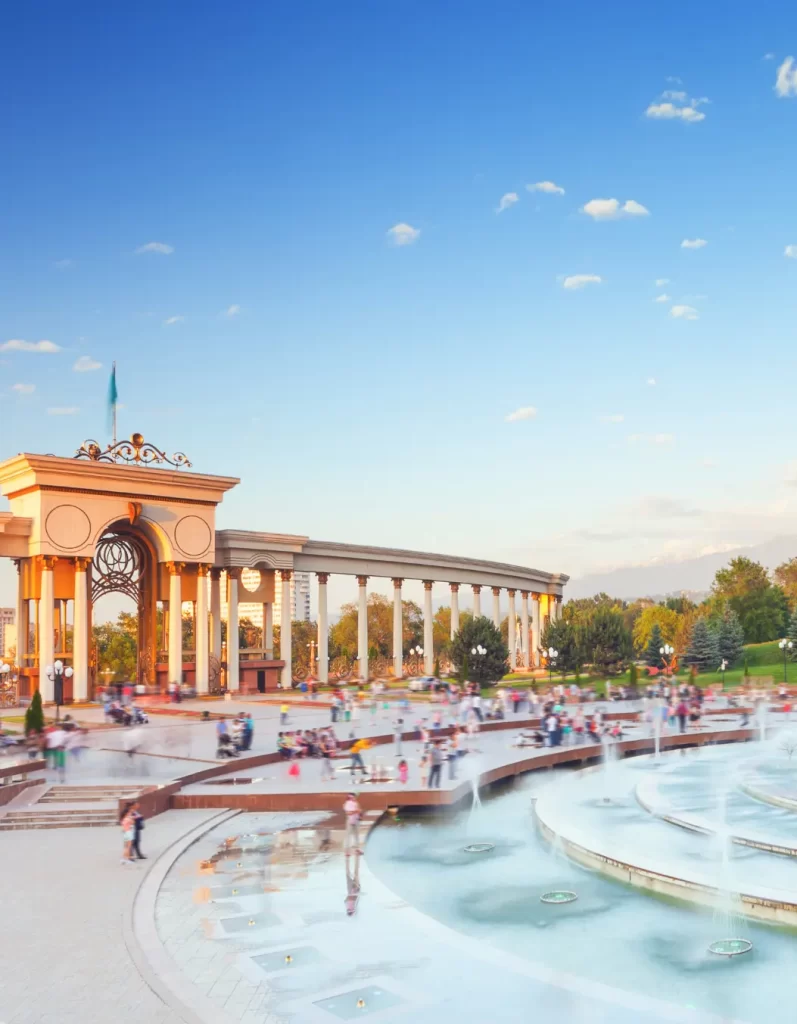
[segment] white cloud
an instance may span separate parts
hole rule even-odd
[[[32,384],[16,383],[12,386],[11,390],[21,395],[27,395],[33,393],[35,390],[35,385]]]
[[[410,245],[417,241],[421,233],[420,229],[415,228],[408,224],[403,222],[395,225],[386,232],[389,242],[393,245],[399,247]]]
[[[66,258],[68,259],[62,259],[54,262],[53,266],[59,270],[64,270],[72,268],[74,265],[74,260]]]
[[[673,318],[679,318],[693,321],[699,319],[699,313],[695,308],[689,305],[681,304],[679,305],[674,305],[671,307],[670,314]]]
[[[172,325],[184,321],[185,317],[181,315],[176,315],[170,317],[163,321],[163,325]]]
[[[13,339],[0,344],[0,351],[13,351],[47,353],[55,353],[61,350],[59,346],[48,340],[43,340],[36,342],[31,342],[17,339]]]
[[[562,187],[557,185],[552,181],[544,181],[526,185],[526,189],[531,192],[537,191],[551,194],[564,195],[566,190]]]
[[[622,206],[616,198],[609,199],[592,199],[582,207],[582,212],[590,216],[595,220],[601,220],[616,219],[622,216],[644,216],[649,214],[648,209],[634,200],[627,200]]]
[[[681,78],[677,76],[667,76],[665,81],[669,83],[678,85],[682,85],[683,83]]]
[[[48,415],[54,415],[58,416],[65,415],[74,415],[80,412],[78,407],[51,407],[47,409]]]
[[[88,372],[100,369],[102,364],[88,356],[83,355],[77,360],[73,366],[73,371],[78,372]]]
[[[662,93],[662,99],[677,102],[685,102],[687,98],[687,93],[683,91],[671,90],[667,90]]]
[[[649,386],[656,386],[657,383],[656,378],[651,377],[647,378],[646,383]]]
[[[500,200],[499,205],[496,210],[497,214],[503,212],[518,202],[519,198],[517,193],[513,192],[510,192],[503,195]]]
[[[661,294],[656,297],[653,301],[657,303],[665,303],[671,301],[671,297],[666,294]]]
[[[241,311],[241,306],[237,304],[231,304],[227,309],[224,315],[228,318],[233,318],[238,315]]]
[[[650,104],[645,112],[647,117],[657,119],[680,119],[688,123],[696,123],[705,119],[705,114],[691,106],[687,106],[679,107],[670,102],[663,102]]]
[[[694,239],[684,239],[681,243],[681,248],[688,249],[700,249],[704,247],[708,244],[707,240],[700,238]]]
[[[568,290],[580,290],[588,284],[598,284],[603,282],[600,276],[592,274],[580,274],[565,277],[562,283],[564,288]]]
[[[797,245],[793,244],[790,244],[785,247],[784,254],[787,258],[797,259]]]
[[[505,418],[505,422],[515,422],[528,420],[536,418],[537,412],[536,408],[531,406],[526,407],[521,407],[508,414]]]
[[[643,497],[634,508],[633,512],[635,516],[658,519],[663,518],[688,518],[701,516],[702,512],[698,509],[688,505],[679,499],[658,495],[649,495]]]
[[[788,56],[779,67],[777,71],[776,83],[774,87],[776,94],[782,98],[797,96],[797,69],[794,57]]]
[[[771,52],[769,52],[764,55],[762,59],[766,61],[773,60],[775,59],[775,54]]]
[[[624,414],[610,414],[608,415],[603,415],[599,417],[600,422],[607,423],[622,423],[624,420]]]
[[[174,253],[174,248],[170,245],[160,242],[150,242],[139,247],[135,250],[135,254],[154,253],[166,255]]]
[[[663,287],[670,283],[670,279],[664,278],[656,279],[655,284],[656,287]]]

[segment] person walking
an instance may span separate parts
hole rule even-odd
[[[346,830],[344,844],[345,855],[347,859],[352,854],[357,855],[360,851],[360,840],[359,827],[362,814],[360,806],[355,793],[349,793],[343,806],[343,810],[346,817]]]
[[[362,752],[370,747],[370,743],[365,739],[360,739],[355,742],[350,749],[351,759],[350,770],[352,778],[355,770],[359,769],[363,775],[367,775],[367,770],[364,764],[362,756]]]
[[[406,784],[408,779],[408,764],[406,760],[402,758],[399,763],[398,768],[398,772],[399,782],[402,784]]]
[[[287,725],[289,708],[287,703],[282,703],[280,706],[280,725],[282,726]]]
[[[403,727],[404,723],[403,718],[398,718],[395,725],[394,732],[394,740],[396,749],[395,756],[400,757],[402,756],[402,749]]]
[[[428,780],[428,788],[440,788],[442,762],[443,757],[439,741],[435,741],[431,745],[429,754],[430,758],[430,768]]]
[[[136,800],[129,809],[133,819],[134,833],[131,848],[131,860],[134,853],[136,858],[140,860],[147,859],[140,850],[141,833],[144,828],[144,817],[140,810],[140,804]]]
[[[123,838],[123,855],[121,861],[121,865],[134,863],[132,855],[132,847],[135,837],[135,821],[132,812],[132,804],[128,804],[123,811],[120,820]]]
[[[686,733],[686,721],[688,713],[688,708],[684,699],[681,699],[676,707],[675,712],[679,725],[679,733]]]
[[[334,748],[330,736],[324,732],[320,741],[320,746],[322,761],[322,781],[327,781],[331,782],[335,779],[332,761],[332,756]]]
[[[449,780],[456,780],[456,767],[459,756],[459,730],[455,728],[450,737],[448,744],[447,757],[449,769]]]

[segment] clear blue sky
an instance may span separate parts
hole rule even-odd
[[[631,4],[428,3],[63,3],[6,4],[0,22],[3,158],[0,164],[0,342],[51,340],[57,352],[0,350],[0,456],[28,450],[69,454],[86,436],[106,440],[104,406],[110,362],[118,362],[121,434],[139,430],[159,445],[186,450],[198,470],[239,475],[244,482],[224,503],[219,525],[483,555],[576,574],[595,566],[673,557],[790,531],[795,509],[792,474],[797,264],[794,169],[797,164],[797,95],[778,96],[775,76],[797,46],[797,12],[785,3],[710,2],[688,8]],[[582,209],[594,199],[613,199],[648,210],[595,218]],[[397,246],[388,229],[403,224],[416,231]],[[506,416],[529,406],[536,416],[507,423]],[[667,102],[676,117],[646,115]],[[526,189],[550,181],[565,194]],[[73,372],[81,356],[99,369]],[[12,599],[3,574],[0,604]],[[172,251],[135,251],[155,243]]]

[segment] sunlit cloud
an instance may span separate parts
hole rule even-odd
[[[61,347],[48,340],[44,340],[33,342],[17,339],[13,339],[0,344],[0,351],[6,351],[31,352],[51,354],[61,351]]]
[[[237,304],[231,304],[227,309],[224,315],[228,318],[233,318],[237,316],[241,311],[241,306]]]
[[[181,315],[174,315],[164,320],[163,323],[165,325],[171,325],[182,322],[184,321],[185,317]]]
[[[386,232],[389,241],[393,246],[400,247],[411,245],[417,241],[422,231],[404,222],[395,225]]]
[[[790,244],[785,247],[784,254],[787,258],[797,259],[797,245],[793,244]]]
[[[27,395],[32,394],[35,390],[35,384],[15,383],[10,389],[20,395]]]
[[[580,274],[565,277],[562,282],[562,286],[567,290],[578,290],[583,288],[589,284],[599,284],[603,282],[600,276],[592,274]]]
[[[653,301],[657,303],[665,303],[671,301],[671,297],[665,293],[663,293],[656,297]]]
[[[526,189],[531,192],[541,192],[550,194],[563,195],[565,194],[565,189],[551,181],[544,181],[526,185]]]
[[[102,364],[88,356],[84,355],[77,360],[73,366],[73,371],[78,372],[88,372],[97,370],[101,368]]]
[[[513,192],[509,192],[504,194],[501,198],[498,206],[496,209],[496,213],[500,213],[505,211],[518,202],[519,198],[517,193]]]
[[[509,414],[505,416],[505,422],[516,422],[529,420],[535,418],[537,414],[537,409],[531,405],[526,407],[520,407]]]
[[[794,57],[788,56],[778,68],[777,72],[776,81],[774,88],[777,95],[782,98],[785,98],[797,96],[797,69]]]
[[[582,212],[596,220],[605,220],[618,219],[622,217],[645,216],[649,215],[649,210],[641,204],[634,200],[628,200],[622,204],[616,198],[604,199],[597,198],[589,201],[582,208]]]
[[[684,239],[681,243],[681,248],[694,250],[703,248],[708,244],[707,240],[700,238],[696,238],[694,239]]]
[[[671,306],[670,316],[677,319],[684,319],[692,321],[699,319],[699,313],[694,307],[684,304],[680,304]]]
[[[165,255],[172,254],[174,251],[174,247],[165,243],[159,242],[149,242],[137,248],[134,253],[138,254],[153,253]]]

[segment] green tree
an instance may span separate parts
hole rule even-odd
[[[549,623],[542,636],[542,648],[547,651],[551,647],[558,651],[556,662],[557,669],[563,672],[573,672],[580,668],[582,661],[582,654],[580,644],[580,629],[575,625],[563,618]]]
[[[712,629],[707,619],[699,618],[694,624],[687,652],[687,662],[701,671],[710,671],[716,669],[720,658],[716,631]]]
[[[625,624],[621,609],[604,607],[597,611],[587,627],[584,646],[587,660],[603,673],[612,673],[620,671],[632,654],[632,637]]]
[[[509,652],[499,630],[490,619],[482,616],[470,619],[461,625],[452,642],[451,649],[451,657],[455,666],[462,667],[467,658],[468,666],[471,680],[481,685],[500,680],[507,671]],[[487,654],[474,656],[470,652],[479,645],[486,650]]]
[[[636,663],[632,661],[630,665],[629,672],[629,687],[633,689],[637,688],[638,684],[638,671]]]
[[[665,642],[658,622],[654,622],[650,632],[645,652],[645,662],[647,666],[651,667],[662,668],[662,656],[660,652],[661,648]]]
[[[731,667],[738,662],[743,653],[744,641],[744,632],[738,614],[730,607],[719,622],[717,634],[719,653],[720,658],[726,660]]]
[[[458,676],[460,684],[465,684],[468,680],[469,665],[467,652],[462,657],[462,662],[459,668]]]
[[[758,591],[765,591],[771,584],[766,570],[761,564],[743,556],[739,556],[731,560],[728,566],[721,569],[716,572],[712,590],[716,595],[727,599],[743,597]]]
[[[692,600],[684,596],[676,597],[672,596],[665,599],[664,606],[668,609],[674,611],[680,615],[683,615],[694,610],[697,606]]]
[[[783,590],[792,609],[797,608],[797,557],[792,557],[776,567],[773,573],[774,582]]]
[[[393,602],[382,594],[373,593],[368,596],[367,613],[369,647],[373,646],[381,657],[392,656],[393,630]],[[354,659],[358,650],[358,604],[348,603],[342,606],[340,619],[330,628],[330,657],[344,656]],[[423,617],[420,607],[413,601],[403,601],[403,649],[404,655],[413,647],[423,643]]]
[[[737,614],[743,628],[745,643],[761,643],[781,638],[788,627],[789,611],[787,599],[780,587],[769,586],[744,596],[730,598],[729,605]]]
[[[658,645],[655,651],[664,643],[673,644],[677,632],[679,621],[678,613],[661,605],[653,605],[643,610],[635,622],[633,630],[633,637],[635,650],[640,653],[650,651],[650,638],[654,627],[658,627]]]
[[[99,624],[93,627],[93,639],[97,654],[97,666],[100,677],[104,682],[120,682],[135,679],[137,664],[137,646],[138,624],[137,617],[127,612],[121,612],[116,621]]]
[[[41,695],[38,688],[34,693],[30,703],[25,713],[24,730],[26,735],[31,732],[40,733],[44,728],[44,716]]]
[[[788,629],[786,634],[787,638],[793,642],[794,646],[789,655],[791,660],[797,660],[797,610],[796,608],[790,619]]]

